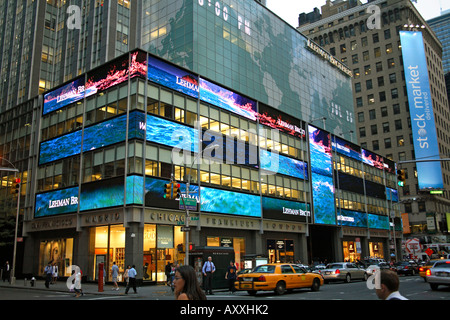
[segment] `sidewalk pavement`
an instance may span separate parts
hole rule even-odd
[[[45,280],[36,280],[34,286],[31,286],[30,279],[25,280],[23,279],[16,279],[15,284],[12,285],[7,282],[0,281],[0,288],[11,288],[49,291],[69,293],[70,291],[66,284],[66,280],[62,280],[58,281],[54,284],[50,284],[48,290],[45,286]],[[119,290],[112,290],[113,286],[112,283],[108,283],[103,286],[103,291],[99,293],[99,288],[98,283],[89,282],[87,283],[82,283],[81,287],[84,294],[111,296],[125,296],[125,287],[122,282],[119,286]],[[136,288],[138,295],[156,299],[160,298],[167,299],[173,298],[174,295],[170,287],[163,285],[144,285]],[[134,295],[133,288],[130,288],[128,294]]]

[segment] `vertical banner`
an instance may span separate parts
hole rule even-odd
[[[439,159],[439,150],[435,125],[434,120],[433,108],[424,47],[422,32],[400,31],[400,36],[408,97],[414,143],[415,155],[416,160],[434,160]],[[419,189],[444,189],[443,180],[442,176],[441,165],[439,161],[434,161],[430,162],[416,162],[418,178]]]
[[[336,224],[335,205],[333,174],[332,164],[331,141],[330,133],[309,125],[308,128],[309,133],[311,168],[311,177],[314,214],[314,222],[320,224]]]

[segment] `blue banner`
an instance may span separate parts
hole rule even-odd
[[[427,68],[422,32],[400,31],[400,35],[405,75],[413,135],[416,160],[433,160],[440,159],[436,130],[434,120],[433,108],[429,82]],[[418,178],[419,189],[444,189],[443,180],[440,162],[416,162]]]

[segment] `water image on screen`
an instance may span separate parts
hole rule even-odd
[[[199,86],[198,77],[191,73],[187,72],[168,63],[162,61],[154,57],[149,56],[148,61],[148,78],[149,80],[160,84],[183,93],[198,99]]]
[[[78,187],[74,187],[65,189],[54,191],[38,194],[36,196],[35,214],[34,215],[35,218],[64,214],[77,212],[78,204]]]
[[[204,101],[250,119],[256,122],[257,116],[257,112],[256,101],[249,99],[201,78],[200,79],[200,99]]]
[[[324,224],[336,224],[334,192],[334,186],[332,169],[331,146],[330,134],[320,129],[310,126],[309,127],[310,152],[311,166],[311,174],[314,214],[314,219],[315,223]]]
[[[50,113],[63,107],[70,104],[83,99],[85,92],[85,81],[84,76],[71,82],[67,84],[44,95],[43,115]]]

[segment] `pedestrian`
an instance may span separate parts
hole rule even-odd
[[[129,281],[125,291],[125,294],[128,294],[129,288],[132,287],[133,287],[134,293],[137,293],[136,286],[136,277],[137,273],[135,267],[135,265],[131,265],[133,266],[128,270],[128,273]]]
[[[76,298],[77,298],[84,294],[81,288],[81,272],[79,268],[77,268],[77,270],[75,272],[75,277],[74,282],[75,280],[74,286],[74,290],[76,294]]]
[[[44,275],[46,280],[45,281],[45,287],[48,288],[49,288],[49,285],[52,279],[52,274],[53,270],[51,262],[48,262],[48,263],[44,270]]]
[[[117,283],[119,272],[119,268],[116,263],[117,262],[113,262],[113,265],[111,269],[113,284],[113,289],[111,290],[119,290],[118,281]]]
[[[230,290],[233,295],[236,290],[235,287],[236,275],[237,269],[233,261],[230,261],[230,265],[227,267],[227,271],[225,277],[225,279],[227,279],[229,288],[229,292]]]
[[[127,265],[127,267],[124,273],[124,278],[126,286],[128,286],[129,280],[129,278],[128,273],[131,267],[129,266],[131,265]]]
[[[174,282],[174,291],[176,300],[207,300],[204,292],[200,287],[195,271],[192,267],[188,265],[184,265],[176,269],[175,273]]]
[[[3,269],[3,281],[4,283],[6,279],[10,284],[10,269],[11,271],[9,261],[6,261],[4,266]]]
[[[172,263],[169,261],[168,261],[166,266],[165,267],[166,283],[167,286],[170,286],[170,278],[171,280],[170,274],[172,270]]]
[[[52,267],[52,279],[51,284],[55,284],[57,280],[58,276],[58,267],[56,262],[55,262]]]
[[[212,276],[216,269],[211,256],[209,256],[208,259],[203,266],[202,270],[204,277],[205,275],[204,288],[207,295],[209,290],[209,294],[213,295],[212,288]]]
[[[386,300],[409,300],[401,295],[399,291],[399,286],[400,282],[397,273],[390,270],[380,270],[380,288],[376,288],[376,293],[379,299]]]

